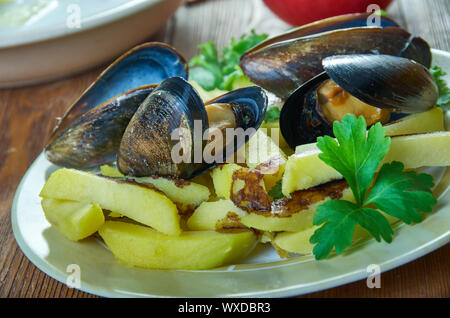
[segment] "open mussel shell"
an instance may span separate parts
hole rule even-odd
[[[288,97],[295,89],[305,82],[323,71],[322,60],[327,57],[339,54],[384,54],[409,58],[429,67],[431,62],[431,52],[427,43],[420,38],[413,37],[405,30],[398,27],[353,27],[351,28],[334,30],[313,34],[260,46],[245,53],[241,59],[240,65],[247,77],[253,82],[284,99]]]
[[[292,93],[283,106],[280,116],[280,126],[281,132],[286,141],[292,149],[301,144],[316,142],[317,137],[327,135],[333,136],[332,123],[324,114],[319,101],[318,92],[319,87],[327,80],[331,78],[336,84],[352,96],[364,103],[374,107],[400,113],[409,113],[425,111],[435,105],[438,97],[437,88],[428,70],[423,66],[411,60],[399,57],[373,54],[369,55],[357,55],[335,56],[324,59],[323,63],[325,71],[305,83]]]
[[[188,74],[188,69],[186,61],[178,52],[168,45],[160,43],[145,43],[134,48],[122,55],[106,69],[68,110],[53,131],[47,142],[45,149],[46,157],[52,162],[61,166],[86,169],[114,160],[122,135],[132,116],[142,102],[154,88],[154,84],[158,84],[166,78],[176,76],[187,78]]]
[[[234,112],[240,113],[235,115],[241,121],[237,124],[241,129],[257,128],[263,123],[268,100],[266,93],[261,88],[254,86],[237,89],[207,102],[206,106],[213,104],[222,104],[220,103],[235,105]]]
[[[77,118],[77,121],[63,131],[46,146],[45,153],[48,160],[60,166],[84,169],[94,167],[109,162],[113,162],[123,134],[129,122],[139,106],[148,95],[158,85],[148,85],[122,94],[100,105]]]
[[[203,149],[206,143],[205,133],[209,127],[208,117],[205,105],[196,91],[190,84],[181,78],[174,77],[163,81],[144,101],[131,120],[123,136],[117,156],[117,164],[120,171],[125,174],[141,177],[157,175],[188,179],[193,177],[216,165],[217,162],[205,162],[203,156]],[[236,118],[236,128],[252,128],[257,129],[262,122],[267,105],[267,99],[263,90],[258,87],[250,87],[234,91],[217,98],[210,104],[229,104]],[[224,158],[230,155],[229,150],[223,151]],[[242,146],[243,142],[239,142],[236,147]],[[231,148],[233,154],[238,148]],[[248,140],[249,136],[244,140],[244,142]],[[179,147],[182,141],[183,146]]]
[[[213,158],[208,158],[207,153],[203,159],[210,163],[205,165],[200,169],[200,173],[205,170],[212,168],[218,163],[227,162],[235,160],[240,160],[235,155],[238,150],[254,135],[264,120],[266,110],[269,103],[269,99],[265,91],[259,87],[254,86],[252,87],[247,87],[235,90],[207,102],[205,106],[208,108],[212,105],[228,104],[234,114],[236,128],[223,132],[224,140],[224,147],[216,151]],[[214,125],[210,120],[209,124],[210,128]],[[233,133],[233,137],[230,133],[229,132]]]
[[[354,13],[350,14],[346,14],[328,18],[317,21],[292,29],[284,33],[269,38],[247,52],[248,55],[272,44],[320,33],[334,30],[368,26],[368,23],[372,24],[379,23],[378,26],[383,28],[388,27],[399,27],[398,23],[388,17],[382,16],[376,17],[380,20],[375,21],[375,16],[371,13]]]
[[[434,80],[427,68],[420,64],[412,60],[404,58],[385,55],[342,55],[325,58],[322,62],[325,71],[331,79],[346,91],[360,100],[370,105],[376,106],[380,108],[387,108],[397,112],[406,113],[422,112],[436,105],[438,97],[438,91]]]
[[[163,176],[175,176],[184,178],[194,173],[197,164],[194,161],[194,153],[190,153],[185,163],[172,160],[172,148],[180,141],[173,138],[175,132],[178,137],[177,130],[184,128],[187,132],[185,142],[191,145],[197,140],[201,140],[204,131],[208,126],[208,121],[202,100],[194,88],[181,78],[174,77],[163,81],[144,101],[131,120],[122,138],[117,156],[117,166],[122,173],[139,177],[156,175]],[[195,121],[200,121],[201,127],[199,131],[194,131]]]
[[[279,122],[280,122],[280,130],[283,137],[293,150],[298,145],[314,142],[320,136],[333,134],[331,124],[323,115],[317,105],[313,91],[317,89],[325,80],[329,79],[327,74],[323,72],[305,83],[292,93],[290,97],[286,101],[281,110]]]

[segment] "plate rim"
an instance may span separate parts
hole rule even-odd
[[[118,7],[96,14],[81,19],[82,28],[70,28],[62,27],[62,24],[59,22],[52,25],[31,30],[27,30],[16,32],[11,32],[11,35],[4,36],[0,45],[0,50],[5,49],[10,49],[18,46],[29,45],[69,36],[88,31],[95,28],[127,17],[147,8],[169,0],[133,0],[133,3],[125,2]]]
[[[11,225],[15,240],[23,253],[33,265],[50,277],[66,285],[65,278],[67,278],[67,273],[63,278],[58,268],[56,271],[53,265],[42,260],[26,243],[20,232],[17,220],[18,207],[17,209],[18,199],[24,185],[25,181],[37,163],[45,156],[42,151],[29,167],[23,176],[16,190],[11,209]],[[316,282],[309,288],[300,285],[268,290],[264,290],[248,295],[230,295],[227,297],[291,297],[315,292],[348,284],[366,278],[368,273],[364,269],[360,269],[338,276],[334,276],[321,281]],[[381,274],[385,272],[406,264],[432,252],[450,242],[450,228],[445,233],[402,255],[391,258],[380,264],[381,270]],[[150,294],[142,295],[113,292],[93,285],[86,281],[82,281],[81,287],[77,289],[90,294],[105,297],[153,297],[155,298],[174,297],[169,295],[154,295]],[[442,55],[450,60],[450,52],[436,49],[432,49],[433,54]],[[218,295],[210,297],[220,297]]]

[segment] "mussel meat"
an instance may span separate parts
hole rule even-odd
[[[218,142],[212,147],[210,139],[205,137],[205,132],[215,128],[223,135],[226,128],[239,129],[243,132],[249,128],[254,128],[253,133],[263,121],[268,99],[260,87],[248,87],[231,92],[215,99],[205,105],[195,89],[187,82],[181,78],[175,77],[163,81],[144,101],[131,120],[122,138],[117,157],[117,165],[122,174],[140,177],[157,175],[189,179],[225,160],[236,152],[251,136],[251,132],[240,138],[236,135],[230,140],[224,136],[225,142]],[[211,157],[205,156],[205,150],[209,145]]]
[[[116,153],[122,136],[130,120],[142,102],[157,85],[166,78],[177,76],[188,78],[188,68],[186,60],[173,48],[163,43],[145,43],[134,48],[122,55],[106,69],[69,109],[55,128],[49,138],[45,147],[45,153],[48,160],[58,165],[72,168],[87,169],[115,160]]]
[[[405,30],[401,28],[393,21],[387,18],[381,18],[379,27],[366,26],[367,15],[357,15],[343,16],[327,19],[304,26],[279,36],[267,40],[244,54],[241,59],[240,65],[247,77],[253,82],[285,100],[293,91],[308,80],[322,72],[323,68],[321,61],[328,56],[355,54],[383,54],[403,57],[414,60],[429,68],[431,63],[431,52],[429,46],[423,39],[413,36]]]
[[[413,60],[387,55],[367,54],[369,55],[342,55],[327,57],[322,62],[325,71],[303,84],[288,98],[283,106],[280,116],[280,128],[283,136],[293,150],[297,145],[315,142],[318,136],[333,135],[332,124],[335,120],[341,120],[345,114],[352,113],[358,116],[363,116],[369,126],[377,122],[387,123],[393,113],[408,113],[421,112],[435,106],[438,96],[438,91],[435,83],[428,69]]]

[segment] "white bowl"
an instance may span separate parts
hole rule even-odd
[[[6,31],[0,29],[0,87],[12,87],[41,82],[77,73],[113,59],[136,44],[145,40],[159,29],[174,13],[183,1],[179,0],[115,0],[111,1],[59,0],[58,7],[53,13],[43,17],[41,22],[16,28]],[[68,28],[66,22],[70,13],[67,9],[70,4],[79,6],[81,15],[80,28]]]

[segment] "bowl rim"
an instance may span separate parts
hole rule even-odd
[[[96,27],[122,19],[165,1],[172,1],[170,0],[129,0],[114,8],[107,10],[81,18],[82,28],[67,28],[62,20],[50,26],[46,26],[35,29],[31,28],[27,28],[22,31],[12,32],[2,35],[2,40],[0,44],[0,49],[6,49],[18,46],[32,44],[67,36],[87,31]],[[183,0],[179,0],[180,4]]]

